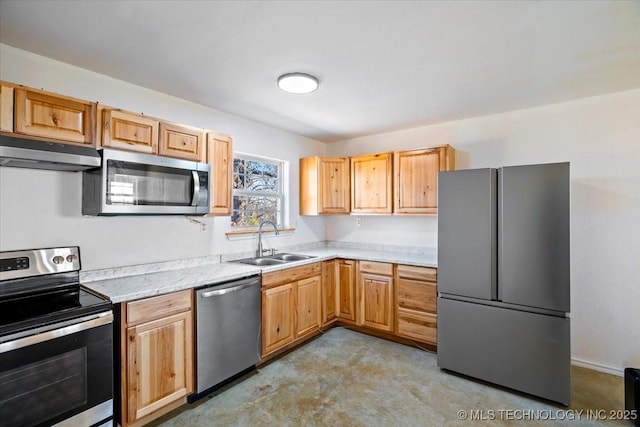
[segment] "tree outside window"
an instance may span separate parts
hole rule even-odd
[[[257,227],[261,221],[267,220],[272,221],[281,227],[283,222],[282,213],[284,204],[283,181],[283,162],[275,160],[236,154],[234,158],[233,169],[233,209],[231,219],[231,227]]]

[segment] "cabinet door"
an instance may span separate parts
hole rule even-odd
[[[262,333],[262,350],[263,356],[284,346],[293,341],[294,337],[293,316],[293,306],[294,296],[293,294],[294,284],[290,283],[269,289],[263,290],[262,303],[262,324],[263,328]]]
[[[358,324],[364,326],[387,331],[393,331],[392,313],[393,277],[383,276],[367,273],[360,273],[359,278],[359,287],[358,291],[360,300],[358,316]]]
[[[14,113],[13,109],[14,103],[14,91],[13,87],[8,86],[0,85],[0,131],[13,132]]]
[[[164,156],[173,157],[200,162],[205,160],[204,155],[204,133],[202,130],[181,125],[170,123],[160,122],[159,150],[159,154]]]
[[[337,280],[338,288],[338,316],[342,319],[356,321],[355,314],[355,261],[349,260],[338,260],[338,276]]]
[[[340,214],[347,214],[350,210],[350,184],[349,157],[325,157],[313,156],[300,159],[299,211],[301,215]]]
[[[449,146],[398,152],[394,152],[394,170],[395,174],[394,187],[395,200],[394,213],[437,214],[438,171],[454,170],[455,164],[454,150]]]
[[[392,153],[382,153],[378,154],[351,157],[351,213],[392,213]]]
[[[322,262],[322,324],[323,326],[334,320],[337,316],[337,307],[338,303],[337,296],[337,284],[336,280],[337,272],[337,260],[332,260]]]
[[[56,96],[20,88],[16,88],[14,93],[15,103],[14,132],[24,134],[82,144],[90,145],[94,143],[94,129],[96,104],[70,98]]]
[[[320,158],[319,177],[319,213],[324,214],[349,213],[350,209],[350,185],[349,162],[348,158],[333,157],[329,158]]]
[[[296,317],[295,321],[296,327],[296,338],[304,335],[319,329],[321,321],[321,276],[315,276],[297,282],[296,297]]]
[[[127,365],[128,423],[142,418],[171,403],[185,397],[193,391],[192,318],[192,312],[188,311],[139,325],[127,329],[127,338],[128,356]]]
[[[211,166],[210,181],[210,216],[227,216],[231,215],[232,205],[232,179],[233,157],[233,142],[230,136],[207,133],[207,163]]]
[[[103,111],[102,116],[102,146],[154,154],[158,154],[158,139],[159,121],[135,114],[117,110],[112,110],[108,109]]]

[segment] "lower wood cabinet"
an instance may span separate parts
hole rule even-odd
[[[337,307],[338,303],[337,296],[337,280],[336,282],[338,264],[338,260],[331,260],[322,262],[322,293],[321,297],[322,307],[322,318],[321,325],[325,326],[333,322],[337,317]]]
[[[396,333],[401,336],[437,345],[437,270],[433,268],[402,265],[397,265],[395,274],[396,290]]]
[[[393,331],[394,327],[393,316],[393,299],[394,295],[393,268],[393,264],[363,261],[359,261],[358,284],[357,290],[359,303],[357,313],[357,324],[363,326],[386,331]]]
[[[272,356],[279,350],[302,342],[322,327],[328,327],[335,323],[363,328],[364,332],[375,330],[384,332],[383,336],[395,336],[433,345],[437,345],[437,270],[433,268],[377,262],[336,259],[262,274],[262,358]]]
[[[321,320],[321,268],[321,262],[264,274],[262,278],[262,356],[264,357],[273,353],[296,341],[300,341],[320,328]]]
[[[187,396],[193,392],[194,377],[193,366],[193,337],[192,290],[178,292],[121,304],[121,392],[120,425],[125,426],[135,426],[144,424],[185,402]]]
[[[290,343],[294,340],[294,317],[293,313],[294,303],[294,283],[288,283],[269,289],[262,290],[262,352],[263,356],[272,352]]]
[[[321,276],[316,276],[301,280],[297,282],[295,300],[295,312],[296,338],[305,335],[319,329],[321,322]]]
[[[337,262],[337,278],[336,276],[337,286],[338,311],[337,314],[338,318],[343,321],[350,321],[355,322],[356,318],[356,264],[354,260],[339,259]]]

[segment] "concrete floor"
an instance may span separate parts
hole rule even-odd
[[[472,410],[479,419],[473,425],[620,425],[632,426],[628,421],[611,422],[609,410],[624,410],[624,391],[623,378],[576,367],[572,369],[573,394],[572,405],[568,408],[459,376],[443,372],[437,366],[435,354],[341,328],[333,328],[323,335],[260,369],[253,375],[219,393],[178,409],[153,422],[152,426],[443,426],[467,426],[470,420],[462,418],[462,412],[469,418]]]

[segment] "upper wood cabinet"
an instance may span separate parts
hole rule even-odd
[[[101,128],[101,146],[136,151],[152,154],[158,153],[158,141],[159,121],[155,119],[149,118],[141,115],[113,109],[102,109]]]
[[[207,133],[207,163],[211,166],[210,181],[210,212],[209,216],[227,216],[231,215],[232,207],[232,183],[233,161],[233,141],[231,136],[212,133]]]
[[[405,151],[398,151],[394,153],[394,192],[395,196],[394,213],[413,214],[437,214],[437,202],[438,172],[455,169],[455,152],[449,145],[440,147]]]
[[[380,153],[368,155],[351,157],[351,213],[364,213],[391,214],[393,200],[392,193],[393,189],[392,180],[392,153]]]
[[[205,150],[205,134],[203,130],[187,126],[172,123],[160,122],[159,147],[158,153],[164,156],[180,158],[200,162],[205,160],[204,152]]]
[[[121,370],[122,374],[121,425],[126,426],[144,424],[161,415],[173,405],[186,402],[186,396],[193,392],[193,337],[192,290],[187,290],[123,304],[121,343]]]
[[[13,132],[14,112],[13,113],[14,97],[14,88],[9,86],[1,85],[0,83],[0,131]]]
[[[349,157],[324,157],[314,156],[300,159],[300,215],[346,214],[350,212],[350,188]]]
[[[96,104],[78,99],[51,94],[41,91],[17,87],[14,90],[14,126],[13,131],[16,133],[84,145],[95,145],[94,137]]]
[[[368,327],[385,331],[394,331],[393,302],[394,295],[393,270],[393,264],[372,262],[359,261],[358,284],[358,289],[357,289],[359,301],[358,310],[357,324]]]

